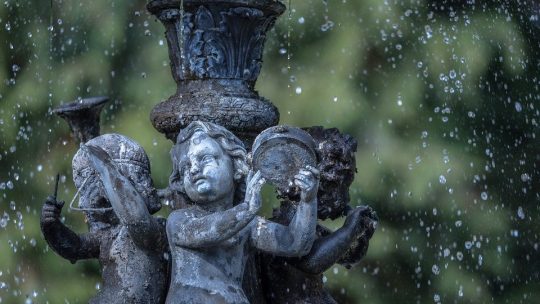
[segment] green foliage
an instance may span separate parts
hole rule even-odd
[[[381,220],[365,259],[353,271],[337,266],[326,273],[327,285],[343,303],[482,302],[511,303],[530,302],[539,297],[538,220],[538,109],[539,24],[529,6],[511,2],[493,3],[421,1],[312,1],[292,1],[292,11],[285,13],[269,36],[258,91],[279,108],[283,125],[337,127],[355,137],[359,143],[357,158],[358,175],[351,189],[352,205],[369,204],[376,209]],[[151,159],[154,179],[158,187],[166,187],[171,168],[168,141],[151,126],[148,116],[153,106],[173,93],[176,88],[170,74],[163,26],[145,12],[145,1],[112,0],[96,1],[53,1],[53,32],[48,30],[51,9],[47,1],[5,1],[0,7],[0,81],[0,303],[22,303],[26,298],[39,303],[84,303],[94,294],[99,283],[99,267],[94,260],[71,264],[51,252],[39,232],[38,220],[42,202],[53,190],[53,176],[61,172],[60,198],[70,201],[74,193],[70,161],[77,148],[65,122],[50,114],[51,108],[79,97],[106,95],[113,99],[102,117],[102,132],[121,132],[142,144]],[[64,209],[65,222],[78,232],[86,231],[83,216]],[[336,228],[342,224],[342,219],[324,224]]]

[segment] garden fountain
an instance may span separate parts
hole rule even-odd
[[[279,121],[279,110],[253,89],[260,71],[266,34],[286,8],[281,2],[273,0],[155,0],[148,3],[147,9],[165,25],[172,76],[177,84],[176,93],[153,108],[150,118],[155,128],[175,143],[171,153],[174,169],[170,179],[169,192],[175,192],[193,207],[173,212],[167,225],[167,234],[171,250],[173,279],[167,298],[169,302],[184,299],[211,301],[263,303],[334,303],[333,299],[323,288],[322,273],[336,263],[352,267],[364,257],[378,220],[376,214],[369,206],[350,208],[348,192],[356,171],[355,160],[356,142],[353,138],[334,129],[315,127],[302,129],[289,126],[276,126]],[[135,173],[148,158],[137,144],[119,135],[106,135],[90,140],[99,134],[99,113],[107,98],[92,98],[66,105],[54,111],[68,121],[75,136],[83,143],[73,163],[78,169],[77,186],[87,201],[110,213],[91,214],[101,220],[130,227],[130,218],[138,219],[134,228],[145,232],[136,245],[145,248],[164,237],[164,231],[150,215],[156,209],[143,207],[157,194],[150,181],[142,186]],[[269,221],[256,216],[260,203],[258,192],[265,179],[273,184],[282,203]],[[42,227],[48,222],[57,222],[62,204],[49,198],[42,214]],[[72,250],[69,242],[62,242],[60,234],[51,235],[49,230],[42,228],[47,240],[58,253]],[[247,237],[245,231],[250,231],[252,246],[246,249],[244,262],[230,262],[230,248],[244,247]],[[235,200],[226,204],[197,209],[196,204],[222,202],[217,199],[203,197],[207,188]],[[204,265],[198,272],[192,269],[187,278],[183,272],[201,253],[217,275],[194,275],[212,271]],[[110,257],[126,262],[125,251],[132,251],[125,236],[122,242],[112,241],[116,251]],[[317,219],[334,219],[346,216],[344,226],[333,232],[317,223]],[[123,290],[130,287],[118,281],[110,270],[103,273],[103,280]],[[213,173],[205,172],[211,162],[222,165],[222,157],[234,164]],[[203,229],[205,220],[213,232],[226,237],[223,242],[213,240],[210,232],[192,229]],[[92,187],[99,185],[98,198],[90,197],[85,189],[88,178]],[[214,154],[195,159],[192,155],[211,149]],[[101,303],[114,299],[101,293],[94,301]],[[235,184],[223,182],[213,185],[210,180],[233,178]],[[132,298],[143,303],[150,301],[143,292]],[[195,254],[191,261],[179,259],[189,252]],[[251,175],[245,183],[248,168],[262,173]],[[201,223],[194,226],[189,222],[198,216]],[[138,174],[148,176],[149,168],[144,167]],[[153,278],[160,271],[168,278],[166,270],[152,271]],[[160,241],[159,251],[169,256]],[[163,300],[160,288],[154,299]],[[131,171],[122,170],[127,161]],[[102,256],[93,252],[88,257]],[[186,185],[195,185],[191,192]],[[112,138],[117,138],[118,150]],[[150,226],[155,233],[147,233]],[[153,282],[139,282],[151,286]],[[119,273],[123,279],[127,273]]]

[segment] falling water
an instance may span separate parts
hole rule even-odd
[[[291,43],[292,23],[292,0],[288,0],[288,7],[287,28],[287,74],[289,77],[288,85],[287,85],[289,93],[290,95],[291,82],[290,78],[291,74]]]
[[[182,78],[185,73],[185,67],[184,60],[185,62],[184,45],[184,17],[184,0],[180,0],[180,32],[179,43],[181,62],[181,66]]]
[[[48,54],[49,60],[47,69],[48,71],[48,77],[47,86],[49,111],[47,115],[50,117],[52,115],[51,111],[53,107],[52,100],[53,95],[52,92],[52,76],[53,54],[53,36],[54,32],[53,19],[54,21],[53,14],[54,7],[53,4],[53,0],[50,0],[49,24],[49,29],[48,27],[49,33],[48,49],[49,47]],[[47,151],[50,152],[51,150],[50,146],[51,142],[50,135],[51,137],[51,132],[46,133],[48,137],[47,144]]]

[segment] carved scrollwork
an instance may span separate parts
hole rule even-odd
[[[226,10],[213,13],[211,9],[201,5],[193,12],[183,12],[183,23],[179,22],[181,14],[178,9],[171,9],[163,10],[158,18],[166,24],[168,42],[172,54],[171,59],[174,65],[174,72],[179,79],[241,79],[251,82],[255,82],[260,72],[264,43],[266,39],[266,32],[275,22],[276,17],[265,15],[263,11],[256,8],[240,7],[230,8]]]

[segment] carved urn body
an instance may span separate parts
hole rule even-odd
[[[243,140],[250,140],[263,130],[277,124],[279,119],[279,111],[269,101],[259,96],[254,87],[261,68],[264,43],[266,39],[266,33],[273,25],[277,17],[284,12],[285,6],[276,0],[153,0],[147,6],[148,10],[158,18],[165,26],[172,74],[178,86],[176,93],[156,106],[151,113],[151,120],[155,128],[173,141],[181,128],[186,127],[190,122],[198,120],[219,124],[232,131]]]

